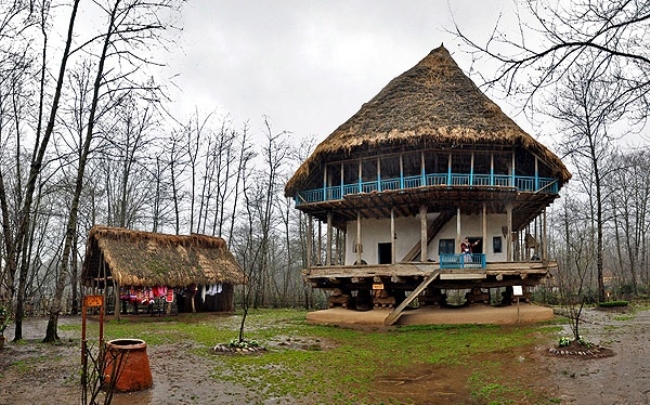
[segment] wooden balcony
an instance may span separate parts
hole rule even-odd
[[[489,174],[450,173],[434,173],[396,178],[337,185],[302,191],[298,192],[294,198],[297,207],[306,204],[336,201],[341,200],[346,196],[370,193],[416,189],[422,187],[440,186],[452,188],[459,187],[464,189],[473,188],[487,190],[512,189],[518,192],[524,192],[554,194],[558,193],[558,179],[534,176],[521,176]]]

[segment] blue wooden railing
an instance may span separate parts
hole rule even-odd
[[[440,254],[440,269],[486,269],[486,255],[477,253],[468,254],[462,253],[464,254]]]
[[[386,179],[375,181],[353,183],[302,191],[298,192],[295,198],[296,205],[342,199],[344,195],[390,191],[404,189],[409,189],[427,186],[474,187],[515,187],[518,191],[529,192],[540,192],[552,194],[558,194],[558,183],[556,179],[533,176],[520,176],[488,174],[433,173],[429,174]]]

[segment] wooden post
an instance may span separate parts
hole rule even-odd
[[[343,232],[343,246],[342,253],[341,264],[345,265],[346,264],[347,256],[347,226],[346,228]]]
[[[361,265],[362,259],[362,251],[363,245],[362,246],[361,218],[361,212],[357,210],[357,228],[356,249],[357,263]]]
[[[335,238],[335,258],[334,260],[336,265],[340,265],[341,263],[341,256],[340,251],[341,253],[340,246],[340,230],[337,226],[335,233],[336,237]]]
[[[322,223],[319,219],[318,222],[318,231],[317,252],[317,257],[316,264],[318,265],[322,265]]]
[[[462,253],[460,247],[462,238],[461,233],[461,212],[460,208],[457,208],[457,212],[456,217],[457,218],[456,225],[457,225],[456,246],[455,250],[458,254]]]
[[[328,211],[327,214],[327,240],[326,261],[326,265],[328,266],[332,264],[332,238],[333,229],[332,224],[332,219],[333,215],[332,211]]]
[[[483,201],[482,218],[482,244],[481,248],[484,255],[487,255],[487,245],[488,247],[487,238],[487,203]]]
[[[391,207],[390,215],[391,225],[390,229],[391,237],[391,264],[395,263],[395,232],[394,211],[394,207]]]
[[[306,265],[308,269],[312,267],[313,245],[313,219],[311,214],[308,214],[307,235],[307,252]]]
[[[512,242],[512,214],[513,208],[512,203],[508,203],[506,208],[507,214],[507,233],[506,237],[507,255],[507,261],[513,261],[513,257],[512,255],[513,251]]]
[[[423,204],[420,207],[420,214],[421,236],[421,256],[420,261],[425,263],[428,259],[428,251],[427,247],[428,243],[427,232],[427,206]]]
[[[544,209],[543,212],[543,224],[542,253],[542,257],[541,257],[544,262],[546,262],[548,258],[547,253],[548,255],[547,248],[547,224],[546,209]]]

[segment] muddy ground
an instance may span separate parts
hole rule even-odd
[[[650,311],[642,311],[630,316],[616,312],[590,310],[585,313],[582,334],[592,341],[612,350],[614,355],[597,359],[566,355],[549,355],[548,350],[556,342],[540,339],[539,345],[526,351],[493,354],[494,360],[508,365],[507,369],[520,386],[540,388],[556,403],[581,405],[604,404],[650,404]],[[39,344],[45,329],[46,319],[31,318],[23,324],[25,341],[18,344],[8,341],[0,354],[0,405],[19,404],[79,404],[78,374],[80,358],[80,351],[77,338],[72,332],[60,331],[62,342],[56,346]],[[113,405],[180,404],[246,404],[250,403],[293,404],[297,402],[284,398],[265,402],[236,384],[217,381],[209,377],[213,364],[209,358],[193,355],[191,344],[181,342],[172,344],[152,346],[148,350],[155,387],[145,392],[116,395]],[[376,391],[381,397],[397,399],[407,394],[419,404],[476,404],[470,398],[465,383],[471,371],[464,369],[442,369],[434,367],[421,367],[404,372],[377,376]],[[81,322],[79,318],[61,318],[60,324]],[[35,370],[25,374],[26,365],[39,364]],[[14,336],[11,327],[5,335]],[[565,335],[570,336],[568,328]]]

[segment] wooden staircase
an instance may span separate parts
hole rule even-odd
[[[453,218],[455,214],[455,210],[448,210],[440,213],[436,219],[430,225],[427,230],[427,245],[432,241],[435,236],[449,220]],[[421,252],[421,244],[419,240],[415,245],[405,256],[401,261],[406,262],[415,261],[415,260]]]
[[[389,326],[393,325],[400,317],[404,309],[416,298],[427,288],[429,284],[439,277],[441,270],[434,270],[422,283],[398,306],[390,313],[384,321],[384,325]]]

